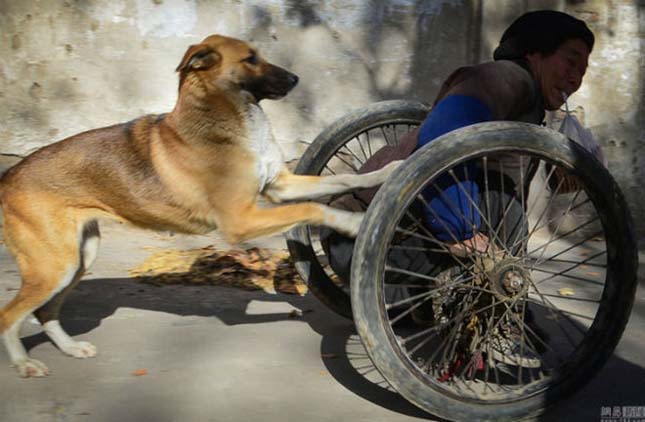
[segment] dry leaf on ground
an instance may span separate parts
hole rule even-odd
[[[307,287],[298,274],[287,252],[261,248],[254,248],[247,250],[220,251],[209,245],[208,247],[188,250],[156,249],[148,248],[154,252],[142,264],[130,270],[130,275],[144,282],[158,285],[169,284],[208,284],[235,287],[247,290],[263,290],[270,293],[276,292],[303,295],[307,292]]]

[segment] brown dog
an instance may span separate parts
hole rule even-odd
[[[58,321],[58,313],[65,296],[78,282],[96,256],[99,238],[97,219],[108,216],[145,228],[190,233],[206,233],[218,228],[231,243],[286,230],[301,223],[325,225],[351,236],[356,235],[363,215],[338,210],[313,202],[295,203],[265,208],[258,206],[259,195],[263,195],[273,202],[303,199],[381,184],[397,165],[362,175],[342,175],[323,177],[293,175],[285,167],[269,123],[258,102],[263,99],[277,99],[286,95],[298,82],[297,76],[267,62],[250,45],[235,39],[213,35],[188,49],[177,69],[180,75],[178,100],[172,112],[164,115],[148,115],[124,124],[88,131],[48,146],[32,154],[7,172],[0,181],[0,198],[4,215],[5,243],[16,258],[23,284],[15,298],[0,312],[0,327],[12,364],[16,366],[21,376],[36,377],[47,375],[48,371],[44,364],[28,357],[18,335],[19,326],[30,313],[34,313],[53,342],[66,354],[80,358],[93,357],[97,349],[89,343],[75,341],[64,332]]]

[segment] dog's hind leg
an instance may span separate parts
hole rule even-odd
[[[0,312],[0,331],[6,346],[10,360],[22,377],[40,377],[48,374],[48,368],[41,362],[29,357],[19,338],[19,328],[27,316],[43,306],[82,274],[79,235],[74,219],[67,216],[60,216],[43,221],[42,216],[48,216],[47,210],[42,207],[37,209],[32,207],[15,212],[4,207],[5,220],[4,229],[7,246],[16,257],[22,280],[22,285],[16,296]]]
[[[90,343],[85,341],[75,341],[64,331],[59,322],[59,314],[64,300],[69,293],[80,281],[85,271],[87,271],[95,259],[98,251],[100,236],[97,221],[91,221],[83,227],[81,238],[81,266],[70,283],[61,291],[55,295],[43,305],[33,312],[42,325],[46,333],[62,352],[70,356],[78,358],[83,358],[94,357],[97,353],[96,347]]]
[[[318,176],[296,175],[284,170],[279,174],[277,178],[268,185],[262,193],[272,201],[278,203],[284,201],[316,198],[322,196],[342,193],[358,189],[372,187],[382,184],[389,176],[403,161],[393,161],[381,169],[372,172],[361,174],[342,174],[326,176]]]
[[[26,317],[56,294],[60,287],[70,283],[73,279],[78,269],[68,265],[67,269],[63,267],[31,270],[23,267],[21,271],[23,283],[19,292],[14,298],[0,313],[0,328],[11,362],[18,370],[22,377],[40,377],[48,374],[48,369],[42,362],[29,358],[26,351],[19,338],[19,328]]]

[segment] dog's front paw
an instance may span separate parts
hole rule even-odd
[[[81,359],[95,357],[97,354],[97,348],[89,342],[81,341],[73,342],[60,349],[65,353],[70,356]]]
[[[21,377],[25,378],[36,377],[43,377],[49,375],[49,371],[47,367],[41,362],[35,359],[27,358],[18,361],[13,364],[17,369]]]
[[[360,212],[352,212],[349,218],[349,227],[348,225],[349,230],[348,235],[353,238],[357,238],[361,224],[366,213]]]
[[[352,238],[356,238],[359,232],[360,226],[365,214],[362,212],[352,212],[329,207],[325,207],[325,218],[323,225],[331,228],[344,235]]]
[[[360,212],[348,212],[342,211],[343,215],[339,219],[342,223],[337,226],[337,230],[344,235],[353,238],[357,238],[361,224],[364,217],[366,213]]]

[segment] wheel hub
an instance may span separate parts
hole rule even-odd
[[[521,264],[517,258],[509,258],[501,261],[494,266],[491,270],[487,272],[487,278],[491,289],[500,300],[505,301],[511,301],[526,294],[531,283],[529,273]]]

